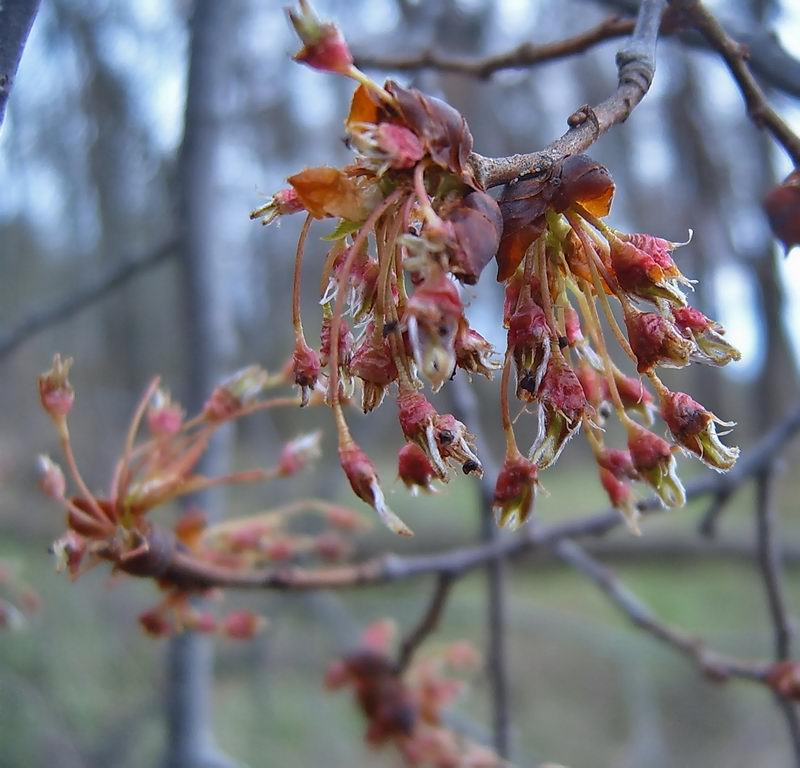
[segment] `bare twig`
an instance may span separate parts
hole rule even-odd
[[[654,75],[656,41],[666,0],[642,0],[633,34],[617,53],[618,87],[610,97],[595,107],[583,107],[571,116],[568,121],[570,128],[565,134],[542,150],[528,154],[519,154],[501,158],[489,158],[473,153],[471,162],[477,178],[486,188],[510,182],[522,176],[546,174],[561,160],[585,150],[610,128],[626,119],[648,91]]]
[[[189,554],[167,547],[154,531],[151,547],[152,563],[131,562],[136,575],[159,578],[188,589],[204,589],[216,587],[235,589],[303,590],[326,588],[339,589],[375,585],[438,573],[459,577],[500,557],[514,557],[537,548],[550,546],[563,539],[601,536],[621,525],[621,518],[614,509],[537,528],[531,526],[514,536],[506,536],[476,545],[437,553],[403,557],[392,555],[371,559],[361,563],[329,568],[312,569],[293,567],[247,571],[222,567],[200,561]],[[791,440],[800,428],[800,407],[755,445],[734,470],[725,475],[711,474],[687,485],[686,494],[688,500],[739,487],[772,463],[776,454]],[[663,510],[654,496],[638,504],[645,514]]]
[[[773,496],[774,488],[772,467],[767,467],[756,478],[756,507],[755,511],[756,525],[757,559],[765,587],[771,622],[774,634],[774,659],[779,662],[790,658],[792,637],[792,630],[783,587],[780,549],[775,535],[776,513]],[[775,692],[775,700],[786,722],[792,745],[796,763],[800,766],[800,721],[796,705]]]
[[[793,438],[800,428],[800,407],[789,414],[740,460],[732,476],[734,481],[741,478],[741,482],[754,475],[771,464],[775,456],[784,444]],[[718,521],[734,491],[738,488],[739,482],[727,482],[719,485],[714,491],[714,500],[701,521],[699,528],[702,534],[712,538],[716,533]],[[718,477],[730,480],[732,475]]]
[[[703,35],[711,47],[717,51],[726,63],[744,98],[749,116],[757,126],[768,131],[790,156],[795,166],[800,166],[800,139],[768,103],[763,91],[751,72],[747,62],[748,56],[747,48],[730,37],[711,12],[698,0],[671,0],[673,7],[680,9],[691,25]]]
[[[13,327],[0,336],[0,360],[8,356],[22,344],[36,334],[55,324],[68,318],[101,299],[139,274],[161,263],[175,252],[176,244],[174,240],[168,240],[150,252],[138,257],[131,258],[112,266],[87,280],[72,291],[61,297],[52,303],[33,310]]]
[[[723,682],[732,677],[755,682],[764,683],[770,665],[762,662],[746,662],[707,649],[700,640],[659,620],[652,610],[621,582],[614,573],[589,555],[575,542],[564,540],[554,545],[553,550],[560,558],[593,581],[626,616],[639,628],[691,659],[705,676],[716,682]]]
[[[489,561],[486,567],[487,587],[487,671],[491,690],[493,745],[495,750],[503,759],[511,756],[511,724],[507,644],[507,566],[502,555]],[[492,508],[494,493],[493,479],[497,476],[498,469],[488,451],[488,446],[480,423],[478,403],[473,389],[467,385],[463,377],[457,378],[451,384],[450,390],[454,414],[461,420],[472,425],[478,443],[483,447],[484,473],[480,482],[481,513],[480,526],[480,538],[489,544],[499,541],[501,534],[494,522]]]
[[[428,69],[482,78],[487,78],[501,70],[527,67],[559,59],[585,51],[600,43],[630,34],[634,28],[634,20],[612,16],[587,31],[563,40],[544,44],[524,43],[508,51],[484,57],[454,57],[443,54],[432,48],[411,55],[385,56],[365,53],[356,55],[356,63],[360,68],[399,71]]]
[[[420,621],[410,634],[402,640],[397,663],[398,674],[402,674],[407,668],[419,646],[423,643],[428,636],[437,630],[441,616],[448,600],[453,581],[449,575],[443,574],[438,577],[430,602]]]
[[[13,87],[17,71],[29,33],[39,7],[40,0],[7,0],[0,4],[0,126],[2,126],[8,101]]]
[[[769,85],[791,96],[800,97],[800,62],[786,52],[772,30],[748,24],[746,19],[730,15],[722,20],[722,25],[728,35],[748,50],[751,68],[756,75]],[[640,0],[595,0],[601,5],[620,13],[635,14]],[[677,32],[682,42],[699,49],[709,49],[709,43],[702,35],[693,30],[686,30]]]

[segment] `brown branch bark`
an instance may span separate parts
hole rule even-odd
[[[40,0],[6,0],[0,4],[0,126],[2,126],[8,101],[10,97],[18,68],[28,36],[40,4]]]
[[[624,121],[647,93],[654,77],[656,41],[666,0],[642,0],[633,33],[617,54],[618,86],[613,94],[595,107],[584,106],[571,115],[568,121],[570,129],[541,151],[498,158],[489,158],[473,152],[471,163],[477,179],[487,188],[511,182],[523,176],[546,174],[559,162],[567,157],[584,151],[611,127]]]
[[[771,466],[765,468],[756,478],[756,507],[755,512],[756,526],[757,560],[765,588],[771,623],[774,635],[774,659],[778,662],[790,659],[792,638],[792,629],[783,585],[780,548],[775,535],[776,513],[774,502],[774,472]],[[783,716],[787,726],[796,764],[800,767],[800,720],[796,704],[775,692],[774,696],[776,704]]]
[[[127,259],[90,278],[73,290],[49,304],[34,309],[14,326],[0,336],[0,360],[10,355],[22,344],[38,333],[74,315],[107,296],[136,276],[160,264],[175,253],[177,245],[176,240],[168,240],[150,252],[140,256]]]
[[[445,574],[438,576],[430,602],[418,625],[401,641],[400,650],[396,666],[399,675],[407,669],[417,650],[430,634],[436,631],[443,612],[447,603],[453,583],[453,578]]]
[[[762,662],[748,662],[724,655],[707,648],[701,640],[663,622],[629,589],[619,579],[613,572],[592,557],[573,541],[563,540],[551,547],[557,555],[576,570],[588,577],[637,627],[689,658],[705,676],[716,682],[723,682],[730,678],[737,678],[763,684],[770,664]]]
[[[508,51],[483,57],[456,57],[441,53],[433,47],[410,55],[387,56],[364,53],[356,55],[356,63],[360,68],[399,71],[413,71],[421,69],[434,69],[441,72],[454,73],[486,79],[500,70],[528,67],[582,53],[600,43],[631,34],[634,29],[634,20],[612,16],[587,31],[566,39],[550,43],[540,44],[526,42]]]
[[[358,563],[329,568],[312,569],[297,567],[244,571],[221,567],[198,560],[190,554],[163,544],[164,533],[154,530],[151,545],[151,562],[145,564],[132,559],[129,564],[135,575],[158,578],[184,588],[200,590],[213,588],[295,590],[356,588],[413,578],[428,574],[444,574],[454,577],[462,576],[500,557],[514,557],[537,548],[550,546],[564,539],[602,536],[621,524],[621,518],[615,509],[538,528],[529,527],[516,535],[444,552],[404,557],[389,555]],[[800,431],[800,407],[780,425],[763,437],[734,470],[725,475],[708,475],[686,486],[687,500],[739,487],[762,471],[774,461],[776,454]],[[645,514],[664,510],[654,497],[642,502],[639,507]]]
[[[749,54],[747,48],[730,37],[711,12],[698,0],[671,0],[673,7],[680,10],[689,23],[702,34],[712,48],[718,52],[725,62],[740,90],[745,101],[749,116],[757,126],[769,132],[772,136],[788,153],[796,167],[800,167],[800,139],[769,104],[762,89],[751,72],[747,62]]]

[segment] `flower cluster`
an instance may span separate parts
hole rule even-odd
[[[433,768],[498,768],[505,763],[492,751],[471,741],[444,724],[444,712],[464,693],[466,686],[461,674],[474,670],[478,660],[476,650],[466,642],[456,642],[434,650],[413,661],[406,670],[399,670],[390,655],[394,639],[394,624],[389,621],[378,621],[365,629],[358,648],[331,665],[326,676],[326,685],[332,689],[351,687],[358,706],[367,721],[366,742],[375,748],[390,745],[395,747],[406,765]]]
[[[212,567],[244,569],[311,558],[330,563],[349,553],[349,538],[366,524],[353,510],[314,499],[303,499],[262,513],[207,526],[202,509],[188,508],[170,531],[154,523],[151,512],[179,498],[221,485],[260,482],[297,475],[319,455],[320,433],[305,435],[285,444],[274,467],[253,469],[215,477],[204,476],[198,467],[215,432],[225,424],[261,410],[299,405],[298,397],[261,397],[265,392],[285,382],[283,375],[271,376],[257,366],[246,367],[216,387],[197,416],[187,419],[183,409],[154,380],[146,390],[134,413],[107,494],[93,494],[82,477],[73,452],[67,420],[74,403],[74,392],[68,377],[71,361],[55,357],[52,368],[39,378],[40,403],[55,424],[68,470],[75,487],[75,495],[68,494],[67,480],[60,466],[47,456],[38,457],[41,490],[66,511],[67,531],[52,545],[59,565],[73,579],[103,561],[111,563],[116,572],[164,578],[176,553]],[[261,619],[244,610],[219,618],[205,609],[199,610],[189,598],[191,590],[162,578],[163,600],[139,618],[144,629],[155,636],[186,628],[240,638],[250,637],[262,625]],[[144,439],[138,437],[144,423],[149,434]]]
[[[659,367],[681,368],[694,361],[718,366],[740,358],[719,325],[688,305],[682,288],[689,284],[672,257],[677,244],[651,235],[623,233],[606,225],[615,187],[608,170],[584,155],[571,156],[544,174],[508,185],[497,201],[483,189],[470,164],[472,137],[464,118],[444,102],[390,81],[382,87],[357,70],[336,26],[319,21],[305,1],[290,17],[305,46],[296,59],[316,68],[358,80],[344,129],[355,160],[343,168],[310,167],[288,178],[289,185],[251,215],[267,223],[286,213],[306,212],[296,254],[293,293],[295,345],[292,374],[305,402],[313,391],[323,392],[337,423],[340,463],[356,495],[373,507],[392,531],[407,535],[411,531],[388,508],[373,462],[349,434],[343,407],[359,386],[364,413],[376,409],[391,392],[405,444],[399,454],[399,476],[409,488],[431,492],[435,482],[447,482],[454,466],[476,476],[483,472],[472,433],[454,416],[437,412],[424,393],[425,382],[434,393],[460,371],[489,377],[502,367],[501,412],[508,451],[496,485],[495,508],[500,525],[517,526],[531,515],[539,473],[556,462],[569,438],[583,430],[594,453],[602,483],[612,502],[636,530],[636,509],[631,483],[636,480],[651,486],[666,506],[682,505],[685,496],[675,470],[675,453],[679,448],[718,470],[730,469],[738,452],[721,444],[716,426],[723,423],[687,395],[668,391],[656,374]],[[317,219],[336,219],[322,271],[322,322],[318,352],[306,340],[300,313],[300,268],[311,221]],[[462,285],[474,285],[493,259],[506,292],[503,320],[508,335],[504,361],[466,319]],[[520,407],[538,418],[538,437],[524,456],[516,445],[508,393],[512,371]],[[622,372],[610,355],[601,318],[637,370],[636,378]],[[606,447],[604,422],[614,413],[627,432],[626,448]],[[649,429],[658,413],[672,434],[669,441]],[[622,324],[614,314],[612,300],[621,308]]]

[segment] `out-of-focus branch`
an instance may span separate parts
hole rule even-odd
[[[750,117],[757,126],[766,130],[787,151],[795,166],[800,167],[800,139],[769,104],[763,91],[750,70],[748,63],[748,49],[729,36],[711,12],[698,0],[671,0],[673,7],[680,10],[690,25],[702,34],[712,48],[718,52],[725,62],[742,94]]]
[[[437,630],[440,619],[448,600],[453,582],[453,578],[444,573],[438,577],[430,602],[418,625],[401,642],[397,665],[398,673],[402,674],[408,667],[416,651],[429,635]]]
[[[0,4],[0,127],[3,122],[6,108],[14,83],[17,71],[28,36],[40,4],[40,0],[6,0]]]
[[[502,555],[490,560],[486,566],[487,586],[487,667],[492,705],[493,746],[498,755],[508,759],[511,754],[511,724],[507,643],[507,565]],[[472,425],[478,443],[483,446],[484,472],[480,482],[481,515],[480,524],[481,540],[490,545],[500,540],[502,533],[494,524],[492,507],[494,496],[493,479],[497,477],[498,469],[493,459],[488,453],[488,445],[481,427],[478,403],[473,389],[467,385],[463,377],[457,377],[451,384],[450,391],[454,415],[461,420]]]
[[[198,560],[190,554],[179,550],[154,528],[150,552],[142,558],[129,561],[129,569],[134,575],[158,578],[188,589],[207,589],[211,588],[295,590],[352,588],[403,580],[429,574],[446,574],[457,578],[500,557],[512,557],[543,546],[550,546],[563,539],[602,536],[621,524],[621,519],[615,509],[537,528],[530,526],[518,535],[498,538],[492,541],[439,553],[404,557],[390,555],[340,567],[313,569],[290,567],[246,571],[218,566]],[[761,440],[729,474],[705,476],[686,486],[687,500],[737,488],[772,464],[777,454],[800,429],[800,407]],[[652,497],[639,503],[639,509],[645,513],[662,510],[657,499]]]
[[[611,127],[624,121],[647,93],[654,75],[656,42],[666,0],[642,0],[633,33],[617,54],[618,86],[613,94],[595,107],[584,106],[568,118],[569,131],[541,151],[498,158],[489,158],[473,153],[471,163],[477,178],[486,188],[510,182],[522,176],[546,174],[559,162],[565,158],[584,151]]]
[[[587,31],[560,41],[542,44],[526,42],[508,51],[483,57],[455,57],[441,53],[432,48],[408,55],[388,56],[366,53],[356,55],[356,63],[360,68],[399,71],[411,71],[421,69],[434,69],[441,72],[456,73],[481,78],[487,78],[501,70],[527,67],[564,58],[583,52],[600,43],[630,34],[634,28],[634,20],[612,16]]]
[[[711,491],[715,494],[713,502],[701,521],[699,528],[703,535],[713,537],[716,533],[718,521],[728,501],[740,484],[750,477],[758,475],[760,471],[770,466],[783,445],[793,438],[800,429],[800,407],[789,414],[773,429],[759,441],[757,445],[742,458],[733,472],[725,476],[720,475],[717,479],[726,480]]]
[[[175,252],[176,241],[169,240],[144,255],[127,259],[121,263],[112,266],[89,278],[72,291],[60,297],[51,303],[33,310],[14,326],[0,336],[0,360],[8,356],[32,336],[68,318],[103,298],[136,276],[149,269],[158,265]]]
[[[762,662],[745,662],[707,649],[700,640],[663,622],[630,590],[622,583],[614,573],[592,557],[573,541],[563,540],[551,548],[560,558],[595,583],[620,610],[639,628],[691,659],[706,676],[715,681],[724,681],[731,677],[763,683],[770,665]]]
[[[722,23],[724,30],[735,42],[744,47],[749,53],[749,61],[752,71],[766,84],[791,96],[800,97],[800,62],[786,52],[773,32],[763,28],[755,28],[744,20],[738,21],[734,18],[726,18]],[[634,14],[638,8],[638,0],[595,0],[598,4],[621,13]],[[690,46],[707,50],[710,46],[704,36],[693,30],[677,32],[681,40]]]
[[[792,629],[783,586],[780,548],[775,534],[776,514],[774,496],[773,467],[767,467],[758,475],[756,483],[756,506],[755,511],[756,527],[757,559],[765,588],[770,617],[774,635],[774,657],[777,662],[785,661],[790,658],[792,637]],[[794,753],[796,764],[800,767],[800,718],[795,704],[775,692],[776,703],[785,719]]]

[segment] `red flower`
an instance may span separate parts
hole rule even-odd
[[[684,337],[671,322],[659,314],[650,312],[645,313],[633,310],[626,315],[626,323],[630,345],[637,359],[637,371],[642,374],[658,365],[665,367],[682,368],[689,364],[695,345]]]
[[[517,453],[516,455],[507,455],[496,480],[493,502],[493,509],[500,527],[508,527],[515,529],[529,518],[532,510],[538,475],[538,468],[536,464]]]

